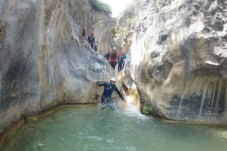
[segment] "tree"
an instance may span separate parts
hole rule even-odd
[[[110,6],[108,4],[101,2],[98,0],[89,0],[90,3],[94,10],[101,12],[104,12],[106,14],[111,15],[112,13]]]

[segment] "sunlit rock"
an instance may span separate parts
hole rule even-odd
[[[107,41],[103,42],[102,37],[113,28],[114,22],[110,16],[93,10],[87,0],[83,1],[67,0],[1,0],[0,3],[0,64],[0,132],[7,126],[18,119],[23,115],[37,113],[52,107],[60,103],[95,103],[98,101],[96,95],[96,86],[95,82],[98,80],[108,80],[113,74],[111,67],[103,57],[95,52],[81,35],[83,27],[87,26],[87,35],[93,30],[96,38],[99,43],[108,43],[105,45],[111,45]]]
[[[176,120],[187,120],[191,121],[204,120],[208,122],[214,122],[227,123],[226,111],[227,97],[227,34],[227,17],[226,10],[227,2],[223,0],[210,0],[204,1],[190,0],[152,1],[143,0],[135,2],[135,8],[132,7],[130,11],[117,22],[115,41],[124,49],[129,52],[125,71],[126,85],[130,86],[128,78],[134,79],[131,82],[136,84],[140,95],[140,99],[142,106],[149,107],[150,114]]]

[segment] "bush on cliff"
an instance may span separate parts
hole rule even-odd
[[[133,15],[134,11],[134,10],[136,6],[132,3],[133,4],[128,5],[125,10],[120,14],[125,17],[129,17]]]
[[[112,13],[110,6],[108,4],[101,2],[98,0],[89,0],[89,1],[92,6],[94,10],[106,13],[106,14],[111,15]]]

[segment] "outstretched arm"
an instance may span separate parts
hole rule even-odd
[[[121,96],[121,98],[124,102],[124,98],[120,91],[119,91],[117,87],[116,86],[115,90],[118,94],[120,98]]]

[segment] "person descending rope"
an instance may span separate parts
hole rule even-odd
[[[99,83],[101,82],[99,80],[97,83],[100,87],[103,86],[104,86],[104,91],[101,98],[101,110],[105,110],[107,106],[107,105],[113,110],[115,109],[112,97],[111,96],[114,90],[115,91],[116,91],[121,99],[124,101],[125,101],[123,96],[118,89],[115,84],[115,78],[112,78],[111,77],[110,82]]]
[[[95,40],[94,33],[92,31],[90,36],[88,36],[88,42],[93,49],[95,48]]]
[[[125,52],[123,52],[120,57],[119,61],[118,62],[118,71],[119,71],[123,70],[125,63],[125,59],[126,57]]]

